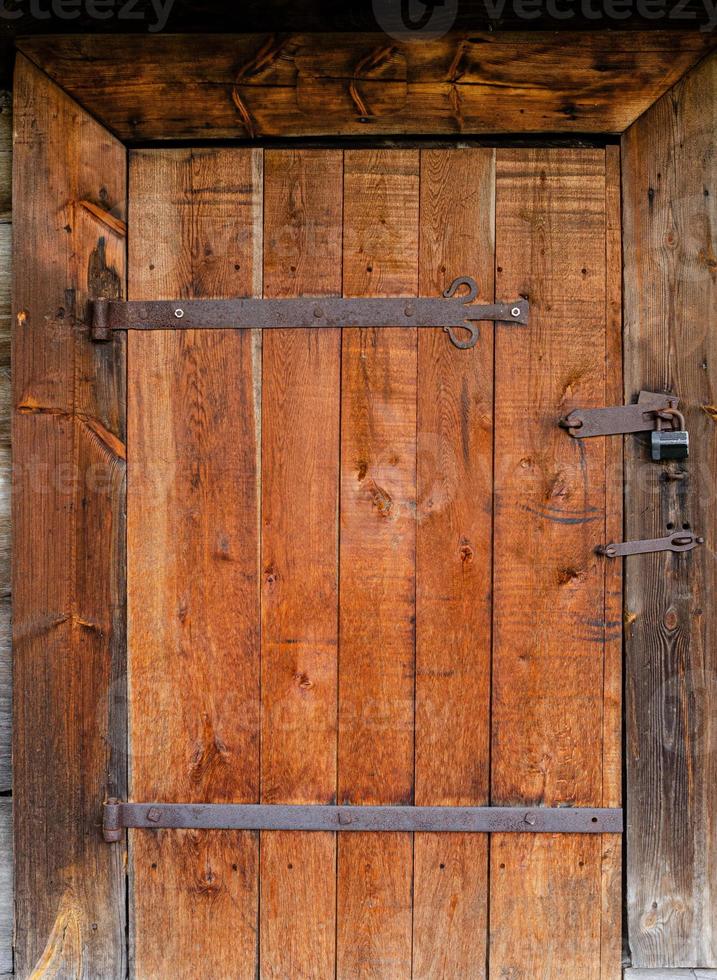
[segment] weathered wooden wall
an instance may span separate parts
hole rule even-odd
[[[626,478],[627,538],[658,537],[671,528],[692,527],[706,538],[706,546],[686,556],[659,555],[629,559],[626,568],[627,879],[630,948],[634,967],[717,968],[717,551],[717,334],[714,319],[717,302],[717,152],[717,56],[712,55],[645,113],[623,138],[625,391],[628,400],[641,389],[673,391],[681,397],[692,441],[691,459],[684,465],[654,466],[645,443],[628,439]]]
[[[10,497],[11,475],[10,441],[10,289],[11,201],[11,144],[12,140],[11,93],[0,90],[0,977],[11,974],[13,966],[12,949],[12,880],[11,721],[10,570]]]

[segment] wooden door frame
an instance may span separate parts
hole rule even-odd
[[[126,295],[126,146],[223,139],[248,141],[340,136],[477,138],[509,133],[529,141],[611,134],[622,139],[625,396],[629,401],[640,388],[674,388],[687,400],[696,449],[707,446],[716,409],[693,402],[685,388],[699,354],[702,392],[717,381],[706,334],[690,334],[692,323],[707,323],[715,285],[680,291],[667,241],[665,265],[656,264],[651,239],[656,224],[709,184],[715,122],[679,105],[715,92],[715,40],[703,33],[652,32],[452,34],[436,41],[409,44],[379,35],[36,37],[19,41],[15,91],[13,349],[14,414],[13,575],[15,675],[14,744],[17,973],[25,977],[38,965],[69,976],[125,976],[125,854],[102,842],[98,802],[126,791],[124,650],[126,624],[124,483],[126,386],[124,344],[94,345],[88,339],[87,304],[92,297]],[[685,747],[682,756],[654,744],[651,719],[665,710],[678,636],[680,669],[688,673],[682,693],[714,706],[717,692],[689,687],[710,665],[704,638],[717,637],[717,614],[693,615],[716,578],[706,549],[678,566],[658,555],[627,567],[626,643],[628,732],[627,769],[628,839],[660,826],[664,851],[627,850],[630,939],[636,966],[706,966],[696,907],[689,924],[659,907],[660,941],[645,923],[645,904],[657,889],[663,860],[684,853],[681,893],[693,902],[708,849],[707,818],[698,816],[708,792],[706,779],[686,786],[684,760],[699,764],[685,719],[675,734]],[[633,536],[653,536],[665,519],[676,525],[708,519],[710,463],[694,471],[689,501],[685,481],[663,481],[632,446],[626,453],[625,529]],[[691,823],[687,850],[675,841],[672,782],[685,790]],[[689,141],[697,141],[693,173],[675,174],[675,155]],[[619,263],[619,234],[608,228],[608,248]],[[661,765],[659,779],[646,772],[641,757]],[[607,703],[619,712],[621,690],[606,692]],[[620,590],[615,582],[612,615],[620,619]],[[656,645],[649,629],[663,622],[664,634]],[[620,317],[621,296],[613,295],[611,315]],[[39,718],[49,737],[39,743],[35,727]],[[677,289],[679,310],[669,302]]]

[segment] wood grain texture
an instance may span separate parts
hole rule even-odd
[[[623,587],[622,563],[613,561],[604,563],[604,660],[603,699],[603,781],[602,806],[607,807],[622,807],[623,762],[622,757],[623,663]],[[619,147],[612,145],[605,148],[606,239],[605,384],[605,405],[622,405],[623,371],[622,298],[622,246],[620,152]],[[603,835],[602,867],[601,980],[620,980],[622,968],[623,893],[622,889],[623,835]],[[624,456],[622,438],[605,440],[605,542],[621,540],[623,532]]]
[[[11,221],[12,198],[12,95],[10,91],[0,90],[0,223]]]
[[[338,513],[341,339],[339,330],[267,330],[263,340],[262,517],[262,801],[270,803],[334,803],[336,799],[337,755],[338,610]],[[342,151],[266,151],[264,189],[264,296],[341,295],[343,163]],[[261,870],[261,976],[301,978],[333,976],[335,960],[336,906],[336,839],[334,834],[271,833],[262,835]]]
[[[12,799],[5,798],[0,801],[0,976],[12,976],[13,972],[13,839],[12,814]]]
[[[12,715],[11,579],[11,501],[12,459],[10,439],[12,404],[10,361],[11,323],[11,269],[12,227],[9,221],[9,203],[11,192],[11,132],[8,102],[3,97],[6,93],[0,93],[0,792],[10,791],[12,783],[11,761]],[[7,210],[3,211],[3,200],[8,202]]]
[[[416,804],[421,805],[486,805],[489,793],[493,435],[493,325],[483,323],[480,344],[458,356],[442,330],[418,331],[418,480],[416,588]],[[414,936],[414,976],[423,977],[484,976],[486,960],[487,894],[487,838],[481,835],[415,835]],[[495,152],[489,149],[421,151],[420,294],[440,295],[457,276],[471,274],[480,284],[482,301],[494,300]]]
[[[390,39],[383,34],[77,36],[24,38],[20,49],[124,140],[264,136],[442,134],[537,132],[622,132],[716,43],[708,32],[600,31],[576,33],[456,32],[418,44]]]
[[[0,791],[7,792],[12,789],[12,664],[11,613],[11,496],[12,466],[10,444],[12,401],[10,369],[11,315],[10,285],[11,281],[12,109],[12,94],[3,90],[0,94],[0,509],[2,513],[0,520]],[[13,914],[14,906],[13,883],[12,799],[5,799],[0,807],[0,943],[0,975],[13,972]]]
[[[717,390],[717,339],[712,325],[717,300],[715,214],[717,163],[715,155],[717,61],[713,56],[658,103],[626,134],[623,143],[625,262],[625,394],[628,401],[641,389],[674,391],[681,398],[691,439],[691,458],[684,466],[651,464],[644,440],[629,440],[626,461],[626,533],[631,537],[649,537],[688,523],[707,538],[705,547],[686,557],[651,556],[644,561],[628,560],[626,567],[627,681],[628,851],[627,855],[629,942],[635,967],[717,967],[717,853],[715,812],[717,800],[717,617],[713,606],[717,581],[715,517]],[[687,475],[681,480],[668,479],[679,470]]]
[[[120,296],[124,290],[125,242],[112,237],[76,208],[79,198],[91,199],[117,216],[124,216],[126,190],[125,149],[21,56],[15,74],[14,211],[23,233],[14,239],[13,440],[15,451],[13,514],[14,676],[16,680],[14,762],[16,885],[16,973],[22,978],[37,970],[84,978],[125,976],[125,924],[124,847],[107,848],[98,829],[102,798],[124,792],[123,648],[124,640],[123,566],[124,562],[124,359],[122,342],[100,348],[90,343],[85,325],[87,299],[92,295]]]
[[[589,407],[604,404],[606,334],[605,151],[498,151],[496,202],[496,292],[501,295],[525,294],[531,300],[531,321],[527,329],[496,328],[493,717],[491,803],[498,805],[597,805],[603,800],[603,691],[605,648],[604,569],[593,549],[603,541],[606,508],[604,440],[573,441],[556,425],[560,417],[579,405]],[[569,836],[493,835],[491,849],[490,976],[497,978],[509,975],[591,980],[600,976],[601,902],[601,840]],[[561,922],[561,939],[550,941],[556,920]]]
[[[624,971],[624,980],[715,980],[717,976],[717,970],[707,969],[677,969],[667,968],[661,969],[637,968],[633,969],[629,968]]]
[[[131,796],[136,799],[168,801],[257,802],[259,795],[259,490],[260,352],[251,331],[221,331],[132,334],[129,339],[128,607],[129,611]],[[131,156],[131,209],[134,222],[130,258],[130,298],[256,295],[261,289],[261,154],[251,150],[145,152]],[[135,970],[138,977],[254,977],[257,969],[258,891],[258,838],[252,832],[139,832],[132,832],[133,924]]]
[[[352,329],[343,331],[342,378],[340,639],[338,797],[342,804],[412,803],[414,796],[414,744],[417,334],[414,329]],[[419,153],[410,151],[350,151],[345,154],[344,199],[344,294],[348,296],[393,295],[416,296],[418,283]],[[411,975],[411,950],[413,842],[410,834],[357,834],[339,837],[337,975],[340,979],[366,975],[394,980]]]

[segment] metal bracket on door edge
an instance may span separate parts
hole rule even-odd
[[[608,544],[599,548],[597,552],[611,558],[670,551],[679,553],[691,551],[698,546],[704,544],[704,538],[685,531],[679,531],[665,537]]]
[[[200,299],[165,301],[127,301],[96,299],[92,305],[91,338],[96,341],[108,341],[113,331],[140,330],[255,328],[262,329],[303,329],[357,327],[421,327],[444,328],[456,348],[471,349],[479,339],[478,321],[495,321],[527,325],[530,303],[523,297],[513,302],[484,305],[473,303],[478,294],[478,285],[471,277],[460,277],[454,281],[441,298],[337,298],[329,297],[274,299],[239,298],[223,300]],[[468,287],[468,295],[455,296],[462,286]],[[458,330],[468,331],[469,337],[461,339]]]
[[[590,409],[576,409],[559,422],[564,429],[575,439],[653,431],[660,427],[660,412],[676,412],[680,401],[675,395],[641,391],[636,404]]]
[[[318,831],[410,832],[545,833],[593,834],[598,833],[622,833],[624,812],[620,809],[577,807],[542,807],[368,806],[139,803],[110,800],[104,804],[103,835],[107,842],[119,841],[125,828],[152,829]]]

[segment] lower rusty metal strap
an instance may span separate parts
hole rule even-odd
[[[657,553],[667,551],[679,553],[688,552],[705,543],[705,539],[690,532],[679,531],[660,538],[610,543],[597,549],[598,553],[610,558]]]
[[[368,806],[141,803],[110,801],[104,804],[103,835],[108,842],[119,841],[125,828],[154,829],[317,831],[421,832],[538,833],[621,833],[623,828],[622,809],[550,807]]]
[[[112,332],[125,330],[228,329],[236,328],[279,329],[418,327],[444,328],[455,346],[462,349],[472,348],[480,337],[476,321],[496,321],[524,324],[528,322],[529,302],[522,298],[510,303],[483,305],[473,303],[478,294],[478,284],[470,277],[461,277],[453,282],[442,298],[309,298],[265,299],[239,298],[224,300],[199,299],[168,301],[125,301],[98,299],[92,303],[92,340],[101,341],[110,339]],[[468,294],[455,296],[462,286],[468,287]],[[468,331],[464,338],[456,331]]]

